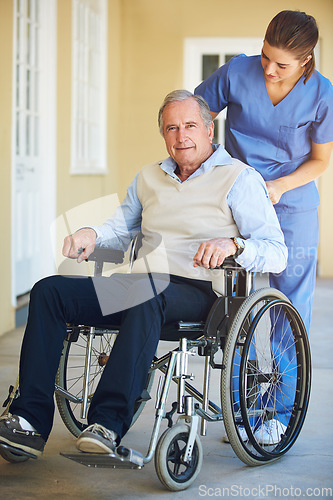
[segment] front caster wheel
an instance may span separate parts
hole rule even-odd
[[[171,491],[179,491],[188,488],[194,481],[198,475],[201,469],[203,457],[202,445],[197,435],[194,444],[190,463],[184,462],[184,457],[189,436],[189,426],[185,424],[177,424],[166,430],[162,435],[157,445],[155,453],[155,466],[156,472],[161,482]]]

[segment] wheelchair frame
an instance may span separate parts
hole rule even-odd
[[[200,435],[206,435],[206,423],[223,421],[232,447],[239,458],[245,463],[252,466],[276,460],[286,453],[295,442],[303,425],[308,405],[311,381],[311,366],[310,351],[306,331],[299,314],[284,295],[276,290],[268,288],[251,293],[254,277],[228,258],[223,266],[225,294],[216,300],[205,323],[178,322],[176,331],[179,339],[179,347],[159,358],[154,357],[148,377],[146,389],[137,403],[132,423],[137,419],[145,403],[150,397],[148,393],[152,385],[154,371],[158,369],[165,377],[160,379],[157,390],[155,422],[146,456],[132,449],[119,446],[114,454],[106,455],[76,453],[63,455],[86,465],[131,468],[141,468],[155,457],[155,466],[158,477],[167,488],[173,491],[185,489],[195,480],[201,468],[203,452],[198,435],[199,419],[201,423]],[[78,435],[84,427],[79,428],[69,405],[81,405],[81,419],[85,419],[89,402],[92,396],[89,386],[92,367],[93,339],[118,333],[116,329],[81,326],[69,326],[67,339],[55,386],[57,404],[65,424],[74,435]],[[288,366],[287,374],[294,385],[295,397],[291,414],[277,442],[261,443],[257,436],[260,424],[265,425],[276,421],[277,411],[271,401],[263,403],[263,392],[276,391],[282,379],[275,359],[266,370],[257,367],[251,351],[261,320],[268,319],[273,330],[273,316],[278,312],[277,326],[281,329],[281,317],[286,324],[284,335],[289,335],[288,351],[295,349],[292,371]],[[87,338],[82,394],[78,396],[70,392],[66,383],[68,372],[67,359],[70,354],[71,344],[75,344],[80,334]],[[194,377],[188,370],[188,357],[194,348],[205,358],[202,394],[188,382]],[[221,369],[222,409],[209,399],[210,368]],[[168,413],[166,408],[171,382],[177,383],[177,401]],[[102,273],[101,257],[95,254],[95,276]],[[103,261],[121,262],[121,254],[102,256]],[[161,423],[165,417],[168,421],[168,429],[159,437]],[[216,363],[214,359],[219,349],[223,350],[223,363]],[[233,370],[237,364],[237,389],[233,389],[234,379]],[[106,363],[107,353],[99,353],[99,363]],[[280,347],[274,356],[270,346],[271,357],[282,357]],[[178,414],[177,424],[173,425],[172,417],[174,413]],[[240,427],[244,428],[248,438],[242,437]],[[271,344],[273,336],[271,331],[269,335]]]
[[[154,358],[147,379],[146,387],[135,406],[132,426],[150,395],[154,372],[158,369],[165,379],[160,378],[157,391],[155,422],[146,456],[132,449],[119,446],[114,453],[104,454],[79,453],[73,454],[61,453],[66,457],[86,465],[96,467],[141,468],[154,458],[157,476],[169,490],[178,491],[189,487],[199,474],[203,460],[203,452],[198,433],[198,426],[201,418],[200,435],[206,435],[206,423],[223,421],[229,441],[237,456],[247,465],[254,466],[277,460],[293,446],[302,428],[308,407],[311,382],[311,355],[306,330],[298,312],[280,291],[270,288],[263,288],[251,293],[253,286],[253,274],[245,271],[232,260],[227,259],[222,266],[225,293],[215,301],[205,323],[178,322],[174,331],[180,346],[159,358]],[[55,394],[60,415],[68,429],[76,436],[84,429],[87,409],[93,394],[91,384],[96,382],[99,374],[92,371],[97,367],[101,371],[107,362],[111,344],[99,352],[94,346],[94,340],[117,334],[119,330],[86,326],[68,325],[67,333],[56,379]],[[188,370],[188,359],[194,348],[205,358],[202,394],[188,382],[195,377]],[[95,261],[95,275],[101,275],[104,262],[123,263],[123,252],[96,251],[89,259]],[[85,340],[83,370],[78,366],[79,377],[71,379],[71,347],[78,347],[80,336]],[[208,398],[211,368],[221,370],[221,408]],[[8,461],[21,462],[36,456],[2,443],[0,452]],[[177,401],[173,403],[171,411],[165,411],[172,380],[177,383]],[[18,389],[18,379],[5,403],[5,415]],[[168,428],[159,436],[163,418],[168,420]],[[223,354],[222,363],[216,363],[215,356],[221,349]],[[75,406],[81,406],[80,417],[75,416]],[[169,341],[169,324],[161,331],[161,340],[167,328]],[[172,419],[176,411],[179,416],[174,426]],[[75,386],[83,381],[77,393]],[[136,255],[134,245],[131,258]]]

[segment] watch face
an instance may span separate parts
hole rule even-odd
[[[237,250],[235,254],[234,253],[234,258],[237,258],[243,251],[245,247],[245,245],[243,241],[239,238],[235,237],[233,240],[237,248]]]
[[[242,249],[246,248],[245,247],[245,245],[243,241],[243,240],[237,237],[233,239],[235,240],[234,241],[237,247],[237,248]]]

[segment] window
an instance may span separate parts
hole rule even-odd
[[[38,156],[39,105],[39,91],[38,93],[40,72],[39,63],[39,32],[40,28],[39,21],[39,0],[22,0],[16,3],[16,100],[15,104],[16,110],[16,154],[17,158],[29,160],[29,159]]]
[[[106,173],[106,107],[107,43],[106,31],[107,13],[107,0],[73,0],[73,30],[72,53],[73,58],[72,71],[72,131],[71,154],[71,174],[93,174]]]

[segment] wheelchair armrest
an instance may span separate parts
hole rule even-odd
[[[89,256],[87,260],[90,261],[101,262],[99,263],[107,262],[112,263],[119,264],[123,263],[124,259],[124,253],[122,250],[118,250],[106,248],[95,248],[94,252]]]
[[[123,263],[124,259],[124,253],[122,250],[118,250],[106,248],[95,248],[94,252],[88,257],[87,261],[101,262],[107,262],[112,263],[119,264]],[[243,267],[237,263],[232,257],[227,257],[222,264],[218,269],[238,269]],[[136,239],[134,245],[137,246],[137,241]],[[132,251],[136,252],[136,248]]]
[[[227,257],[219,268],[220,269],[243,269],[241,265],[236,262],[233,257]]]

